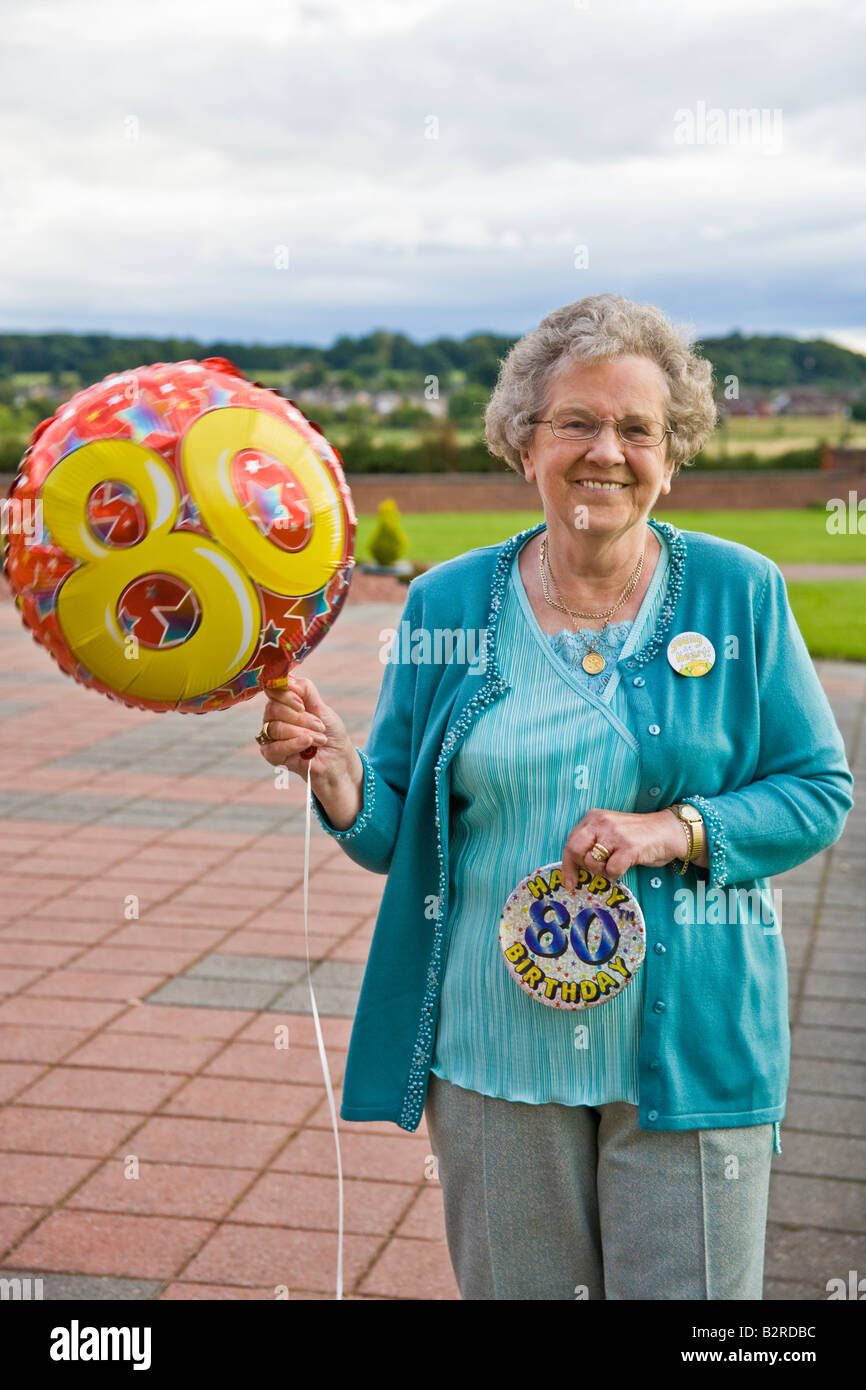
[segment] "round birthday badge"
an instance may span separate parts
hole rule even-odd
[[[580,868],[574,892],[563,889],[561,864],[550,864],[525,877],[510,894],[502,912],[499,939],[502,961],[515,983],[535,1000],[547,1006],[562,1009],[588,1008],[609,1001],[626,988],[645,959],[646,940],[644,920],[638,900],[622,882]]]
[[[675,636],[668,645],[667,651],[668,661],[676,672],[686,677],[696,677],[704,675],[709,672],[715,662],[715,650],[708,638],[696,631],[686,631]]]

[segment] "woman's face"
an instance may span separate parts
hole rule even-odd
[[[668,436],[657,446],[624,443],[610,422],[592,439],[577,441],[558,438],[547,424],[537,425],[528,446],[520,452],[526,478],[537,483],[547,518],[554,513],[575,529],[598,533],[620,533],[646,520],[660,495],[669,493],[674,461],[666,462]],[[633,355],[591,364],[574,364],[561,371],[553,381],[543,419],[567,419],[570,409],[581,405],[599,418],[647,417],[665,424],[665,379],[660,367],[648,358]],[[592,486],[601,483],[618,485],[614,487]]]

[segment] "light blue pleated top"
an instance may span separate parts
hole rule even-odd
[[[451,762],[450,876],[447,945],[432,1072],[452,1083],[489,1096],[534,1103],[600,1104],[638,1101],[637,1067],[645,974],[640,968],[627,987],[602,1005],[572,1010],[545,1006],[515,983],[500,956],[499,929],[502,910],[510,893],[527,874],[547,864],[560,862],[567,834],[592,807],[633,812],[641,774],[637,740],[627,724],[627,703],[617,662],[645,643],[664,602],[670,557],[666,537],[655,531],[663,549],[635,621],[608,625],[595,648],[606,658],[604,671],[590,676],[580,664],[588,648],[569,628],[552,635],[542,632],[524,588],[515,552],[503,598],[496,643],[498,665],[511,690],[476,716]],[[629,869],[621,880],[636,893],[637,873]],[[585,630],[591,642],[599,633]]]

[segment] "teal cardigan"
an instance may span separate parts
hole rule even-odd
[[[653,632],[621,665],[643,769],[636,812],[650,812],[684,800],[701,811],[709,835],[710,865],[677,877],[674,865],[637,868],[647,936],[645,1001],[639,1059],[639,1124],[642,1129],[676,1130],[776,1123],[784,1116],[790,1055],[785,952],[778,924],[737,919],[735,886],[771,897],[768,879],[807,860],[838,840],[851,806],[853,782],[837,725],[789,606],[782,574],[774,563],[747,547],[651,519],[672,547],[667,596]],[[347,1121],[388,1120],[411,1132],[418,1128],[425,1101],[437,1020],[449,883],[449,764],[473,718],[508,688],[496,665],[497,620],[510,560],[519,542],[544,526],[543,522],[498,545],[473,550],[436,567],[412,581],[401,621],[408,624],[388,661],[365,749],[362,808],[351,828],[336,832],[313,797],[318,820],[356,863],[387,876],[350,1040],[340,1114]],[[667,660],[667,642],[683,631],[698,631],[714,643],[716,664],[702,677],[679,676]],[[439,661],[423,660],[424,632],[435,652],[435,631],[468,633],[484,645],[484,669],[453,657],[448,638],[440,638]],[[698,907],[691,920],[683,912],[683,888],[693,889]],[[723,901],[722,925],[709,903]]]

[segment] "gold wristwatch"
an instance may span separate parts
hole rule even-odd
[[[702,852],[704,841],[704,827],[701,815],[692,805],[683,803],[675,803],[670,808],[678,818],[685,825],[688,838],[688,848],[685,856],[682,861],[682,867],[674,872],[679,876],[684,876],[689,864],[698,858]]]

